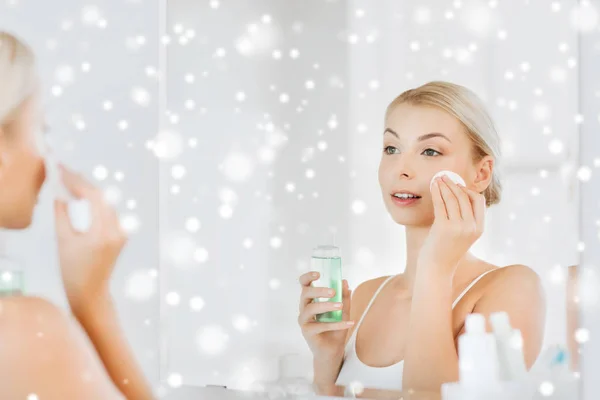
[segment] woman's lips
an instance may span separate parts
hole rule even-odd
[[[393,195],[391,195],[393,201],[396,205],[404,207],[406,206],[410,206],[415,204],[421,200],[421,198],[404,198],[406,199],[399,198]]]

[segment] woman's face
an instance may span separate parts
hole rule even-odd
[[[430,226],[434,219],[433,206],[430,190],[430,181],[436,173],[443,170],[450,170],[457,173],[465,180],[467,187],[482,193],[491,181],[492,162],[491,157],[486,157],[478,163],[473,162],[472,143],[460,121],[447,113],[434,107],[416,106],[404,103],[394,108],[387,119],[383,139],[383,152],[379,169],[379,182],[381,187],[385,205],[395,222],[408,226]],[[420,197],[414,200],[397,200],[393,195],[399,192],[411,193]]]
[[[43,119],[39,95],[35,94],[23,103],[16,116],[5,126],[0,128],[0,227],[11,229],[23,229],[30,225],[39,193],[45,179],[45,170],[43,158],[40,153],[39,140],[43,124]]]

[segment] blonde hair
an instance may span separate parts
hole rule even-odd
[[[445,111],[459,120],[465,128],[467,134],[474,145],[473,149],[474,161],[479,161],[486,156],[491,156],[494,160],[492,179],[489,186],[483,193],[488,207],[500,202],[502,187],[500,180],[498,165],[501,150],[500,139],[493,122],[483,102],[474,92],[463,86],[443,81],[432,81],[414,89],[405,91],[391,102],[386,111],[386,120],[395,107],[403,103],[417,106],[419,105],[436,107]]]
[[[30,47],[17,37],[7,32],[0,31],[0,127],[7,125],[18,111],[20,107],[30,96],[34,94],[38,84],[38,79],[36,69],[36,63],[34,54]]]

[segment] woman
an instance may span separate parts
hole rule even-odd
[[[334,297],[327,288],[312,287],[311,283],[318,279],[318,273],[312,272],[299,277],[302,287],[299,322],[304,336],[314,356],[314,383],[317,393],[340,395],[340,386],[360,381],[361,386],[391,390],[439,391],[442,383],[458,380],[457,338],[463,333],[465,316],[472,312],[486,314],[506,310],[514,327],[521,330],[524,339],[523,350],[528,368],[533,364],[542,346],[545,313],[545,300],[539,277],[527,266],[513,265],[500,268],[472,255],[469,250],[483,232],[485,208],[500,202],[501,187],[496,166],[500,148],[498,135],[484,106],[475,94],[460,85],[435,81],[405,92],[391,103],[386,112],[382,156],[379,169],[379,180],[386,208],[395,222],[406,227],[407,256],[404,273],[388,277],[381,277],[362,283],[351,297],[347,282],[343,282],[343,303],[312,303],[313,299]],[[317,314],[343,308],[343,322],[326,324],[314,321]],[[466,187],[454,183],[447,178],[436,178],[430,188],[433,175],[442,170],[450,170],[459,174],[465,181]]]
[[[153,395],[133,357],[118,324],[116,311],[109,291],[109,280],[114,264],[126,241],[115,212],[104,202],[102,193],[77,174],[61,167],[61,174],[66,186],[76,197],[89,199],[92,210],[92,226],[87,234],[76,233],[71,225],[63,202],[55,201],[55,212],[62,279],[74,318],[42,298],[14,296],[0,298],[0,399],[123,399],[152,399]],[[45,179],[44,161],[38,146],[43,119],[40,103],[40,88],[33,54],[30,48],[11,34],[0,32],[0,194],[0,229],[23,229],[29,226],[40,189]]]

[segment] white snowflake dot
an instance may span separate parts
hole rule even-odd
[[[277,249],[281,247],[282,243],[282,239],[278,237],[274,237],[270,239],[270,244],[272,248]]]
[[[177,165],[172,166],[171,171],[172,177],[175,179],[179,180],[183,178],[186,174],[186,169],[183,165],[179,164],[175,164]]]
[[[203,354],[216,355],[222,352],[226,349],[228,343],[229,337],[226,331],[220,325],[211,325],[199,330],[196,337],[196,342],[199,349]]]
[[[359,200],[355,200],[352,204],[352,209],[355,214],[359,215],[364,213],[366,209],[366,205],[363,201]]]
[[[124,231],[128,233],[128,234],[132,234],[138,231],[140,226],[140,222],[139,218],[135,215],[131,214],[132,215],[124,215],[120,220],[120,224]],[[131,207],[131,204],[127,204],[129,209],[135,208],[135,201],[134,203],[134,207]]]
[[[540,384],[539,391],[543,396],[551,396],[554,392],[554,386],[551,382],[547,381],[545,381]]]
[[[241,332],[245,332],[249,330],[251,326],[251,323],[249,319],[244,315],[234,315],[232,319],[232,323],[235,329]]]
[[[592,173],[592,169],[586,166],[581,166],[583,167],[580,167],[577,173],[577,176],[580,181],[585,182],[589,181],[591,179]]]
[[[224,219],[229,219],[231,218],[233,214],[233,210],[231,206],[227,204],[224,204],[219,207],[219,212],[220,216]]]
[[[241,91],[236,93],[235,97],[238,102],[244,102],[246,99],[246,94],[243,92]]]
[[[176,292],[169,292],[166,296],[166,301],[168,305],[175,306],[179,304],[180,302],[180,295]]]
[[[200,311],[204,308],[205,304],[204,300],[200,297],[199,296],[195,296],[190,299],[189,304],[190,307],[192,311]]]
[[[575,338],[577,342],[581,344],[586,342],[589,341],[590,337],[590,333],[588,329],[584,328],[579,328],[575,333]]]
[[[196,249],[193,256],[195,261],[202,264],[207,262],[209,257],[208,251],[204,248],[199,248],[197,249]]]
[[[552,154],[559,154],[563,151],[564,147],[563,142],[558,139],[553,139],[549,144],[548,146],[549,150]]]
[[[169,386],[174,387],[172,388],[177,388],[181,386],[183,382],[182,376],[179,374],[175,373],[171,373],[168,378],[168,382]]]
[[[190,232],[190,233],[194,233],[198,231],[201,227],[201,223],[200,222],[197,218],[193,217],[186,219],[185,226],[186,230]]]
[[[101,165],[99,165],[94,168],[93,173],[94,177],[99,181],[105,180],[108,176],[108,172],[107,168]]]
[[[280,288],[281,284],[280,280],[274,278],[269,281],[269,286],[272,290],[276,290]]]
[[[155,277],[151,276],[147,270],[136,270],[127,277],[125,284],[125,296],[130,299],[136,302],[143,302],[148,300],[156,293],[157,287],[157,283]]]

